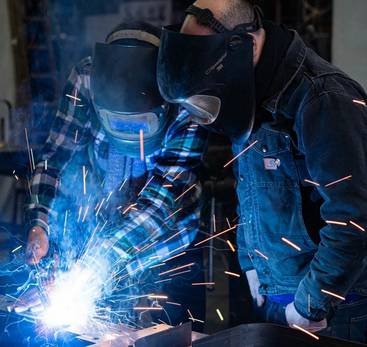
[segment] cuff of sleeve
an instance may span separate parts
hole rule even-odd
[[[254,269],[253,263],[252,263],[251,259],[247,253],[243,253],[239,252],[239,261],[242,272],[246,272]]]
[[[297,312],[303,317],[309,320],[318,322],[322,320],[327,317],[328,311],[328,304],[324,301],[319,300],[320,295],[318,295],[312,291],[308,290],[304,280],[302,280],[299,286],[295,296],[294,305]]]

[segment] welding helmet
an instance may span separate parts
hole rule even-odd
[[[147,156],[160,148],[169,123],[168,106],[160,95],[156,78],[156,71],[158,51],[160,40],[160,30],[148,24],[140,22],[135,22],[120,25],[108,35],[105,43],[96,43],[92,62],[91,77],[91,97],[98,119],[108,138],[120,151],[131,157],[138,157],[140,153],[141,141],[144,140],[144,151]]]
[[[179,27],[171,26],[163,28],[162,32],[160,50],[158,58],[158,83],[161,94],[168,102],[180,104],[190,112],[192,120],[210,129],[228,136],[234,141],[247,139],[253,127],[255,107],[255,90],[253,52],[253,38],[249,33],[257,31],[262,27],[261,11],[255,8],[255,21],[236,26],[233,30],[229,30],[217,20],[209,9],[202,9],[192,5],[187,9],[187,13],[194,16],[200,24],[210,27],[215,33],[211,35],[202,36],[179,33]]]

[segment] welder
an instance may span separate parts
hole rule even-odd
[[[37,265],[54,257],[53,251],[57,248],[58,262],[70,263],[71,259],[81,257],[93,234],[93,230],[102,233],[102,241],[96,245],[108,256],[111,263],[127,269],[129,275],[137,277],[149,267],[179,253],[192,242],[198,231],[200,212],[199,205],[200,185],[192,168],[200,163],[203,144],[201,138],[196,135],[203,131],[192,124],[185,111],[177,117],[177,109],[163,100],[159,92],[156,79],[156,66],[161,30],[143,22],[121,23],[107,37],[105,42],[96,44],[93,57],[86,58],[74,68],[66,84],[55,120],[30,184],[31,197],[26,210],[29,233],[26,255],[28,264]],[[200,292],[192,295],[200,300]],[[150,250],[136,252],[143,247]]]
[[[187,9],[187,16],[182,27],[166,27],[163,31],[158,66],[158,83],[162,94],[167,101],[179,103],[190,112],[193,120],[208,129],[228,136],[232,141],[241,225],[237,231],[240,264],[247,276],[251,292],[256,303],[259,319],[356,341],[366,342],[367,320],[367,235],[365,231],[367,224],[367,140],[367,96],[361,86],[337,68],[322,59],[302,41],[298,33],[264,19],[261,10],[252,0],[199,0]]]

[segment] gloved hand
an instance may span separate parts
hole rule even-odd
[[[26,250],[26,260],[27,264],[31,265],[35,265],[40,263],[41,259],[47,255],[49,248],[49,241],[48,236],[44,229],[38,226],[31,228],[28,236],[28,240]]]
[[[285,311],[286,315],[287,323],[291,328],[293,324],[297,325],[310,332],[316,332],[324,329],[327,328],[327,321],[328,320],[324,319],[323,320],[318,322],[309,320],[300,315],[296,310],[294,305],[294,302],[288,304]]]
[[[251,270],[246,272],[246,275],[248,282],[252,298],[256,301],[258,307],[260,307],[264,305],[265,301],[265,297],[261,295],[258,291],[260,286],[260,283],[257,275],[256,270]]]

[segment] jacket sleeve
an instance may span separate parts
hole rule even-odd
[[[367,233],[356,227],[367,228],[367,182],[366,178],[367,166],[367,109],[362,103],[363,96],[354,88],[353,91],[345,93],[335,92],[324,93],[307,103],[304,107],[298,130],[298,137],[306,158],[306,164],[313,181],[319,184],[318,189],[324,201],[321,207],[321,215],[327,225],[319,231],[321,240],[308,272],[300,283],[295,298],[295,307],[302,316],[315,321],[319,321],[325,318],[330,308],[343,301],[325,291],[345,297],[362,273],[366,270],[367,258]]]
[[[133,274],[180,252],[189,245],[198,231],[200,216],[200,199],[201,187],[195,169],[200,165],[206,142],[206,131],[190,122],[187,114],[184,110],[168,130],[161,152],[158,156],[155,167],[150,173],[146,184],[138,196],[136,202],[123,217],[118,225],[112,225],[105,234],[103,246],[114,263],[124,262],[129,273]]]
[[[83,76],[74,68],[70,75],[63,92],[58,110],[47,140],[41,153],[39,162],[37,164],[30,182],[30,196],[26,204],[25,209],[26,222],[29,227],[40,226],[49,233],[49,218],[56,215],[57,211],[52,210],[52,202],[55,197],[60,181],[60,173],[72,158],[73,154],[83,149],[88,144],[90,125],[88,113],[89,105],[89,99],[83,95]]]

